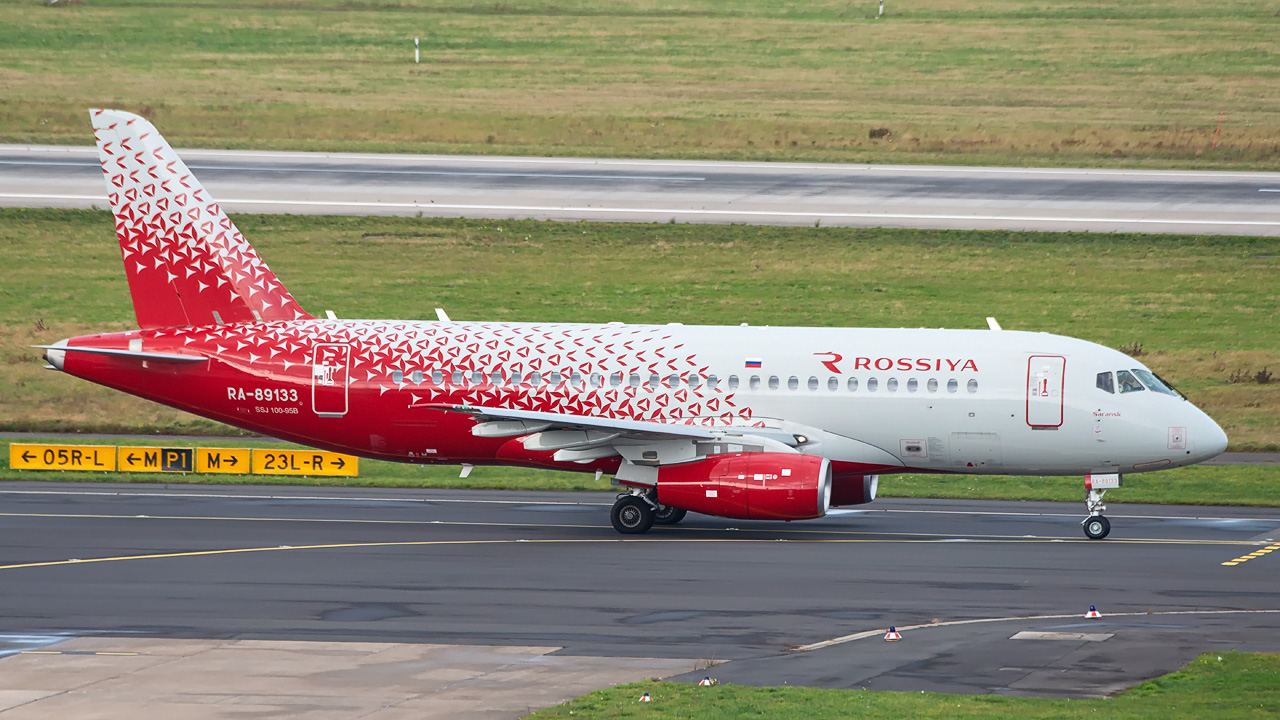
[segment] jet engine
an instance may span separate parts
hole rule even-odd
[[[744,519],[796,520],[823,517],[830,505],[832,486],[832,471],[830,461],[819,456],[784,453],[743,453],[711,456],[696,462],[659,467],[657,489],[658,503],[714,516]]]
[[[832,495],[830,505],[837,507],[870,503],[875,499],[878,487],[878,475],[854,475],[836,477],[833,481]]]

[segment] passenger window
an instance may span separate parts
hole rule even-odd
[[[972,394],[977,393],[978,389],[978,381],[975,379],[970,379],[967,384],[967,391]]]
[[[411,373],[411,381],[416,384],[422,383],[424,378],[423,372],[420,370],[416,370]]]
[[[958,383],[956,379],[952,378],[953,379],[948,380],[947,387],[947,391],[950,393],[956,393],[958,390]]]
[[[728,380],[728,389],[732,391],[733,390],[737,390],[739,386],[739,380],[737,375],[731,375]]]
[[[530,373],[528,380],[529,384],[534,387],[540,386],[542,382],[542,377],[540,372],[536,371]]]
[[[553,387],[559,387],[563,381],[563,377],[561,373],[557,372],[549,373],[548,378],[549,385]]]
[[[1113,374],[1110,372],[1102,372],[1097,374],[1096,384],[1097,388],[1114,395],[1115,391]]]
[[[913,393],[918,390],[918,381],[914,378],[912,378],[907,381],[907,390]]]
[[[794,391],[798,389],[799,385],[799,379],[795,376],[791,376],[788,380],[787,386],[789,390]]]
[[[1120,392],[1122,394],[1138,391],[1146,390],[1133,374],[1125,370],[1119,370],[1116,374]]]
[[[687,381],[688,386],[692,389],[698,388],[701,384],[701,380],[700,375],[692,374],[688,376]]]
[[[499,371],[495,371],[490,374],[491,384],[497,386],[502,385],[503,379],[502,373]]]
[[[392,379],[393,383],[398,385],[403,383],[403,371],[399,370],[395,370],[392,374]]]
[[[616,387],[620,386],[623,380],[623,374],[619,372],[610,374],[609,378],[609,382],[612,387]]]
[[[859,387],[859,380],[855,377],[849,377],[847,384],[848,390],[851,392],[856,392]]]
[[[463,375],[462,371],[456,370],[451,373],[451,383],[456,386],[459,386],[463,384]]]
[[[770,376],[769,378],[768,385],[770,390],[778,390],[780,386],[780,381],[778,376]]]
[[[868,379],[866,384],[866,388],[868,392],[876,392],[878,386],[878,382],[877,378],[873,377]]]
[[[630,387],[634,388],[638,388],[641,383],[641,377],[637,374],[633,373],[629,375],[629,383]]]
[[[679,386],[680,379],[679,375],[673,374],[668,377],[666,383],[668,388],[674,389]]]
[[[581,387],[583,383],[583,375],[579,372],[576,371],[571,373],[570,378],[571,385],[577,388]]]
[[[896,392],[898,388],[898,380],[892,377],[887,380],[886,387],[888,392]]]
[[[752,375],[749,380],[749,388],[752,390],[759,390],[761,386],[761,381],[759,376]]]
[[[661,381],[659,376],[656,374],[650,374],[648,381],[648,386],[653,389],[655,389],[659,387]]]
[[[937,380],[933,378],[929,379],[927,384],[927,388],[930,393],[934,393],[937,392],[939,385]]]
[[[713,390],[717,388],[719,381],[718,377],[713,374],[707,377],[706,381],[706,385],[709,390]],[[736,388],[736,382],[735,385]]]
[[[808,381],[808,388],[810,391],[814,391],[818,390],[819,386],[819,382],[817,378],[811,376]]]
[[[472,376],[471,381],[473,385],[482,385],[484,382],[484,375],[482,371],[477,370],[472,372]]]
[[[519,386],[522,382],[522,374],[519,372],[513,372],[510,376],[510,383],[514,386]]]
[[[828,390],[833,392],[839,390],[839,381],[835,376],[829,377],[827,385],[828,385]]]
[[[593,373],[589,376],[590,378],[590,383],[591,387],[596,388],[603,386],[603,378],[601,374],[597,373]]]
[[[436,369],[432,371],[431,377],[433,384],[437,386],[441,385],[443,381],[443,373],[440,369]]]

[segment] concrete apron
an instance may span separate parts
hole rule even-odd
[[[583,657],[552,655],[559,647],[474,646],[385,643],[234,640],[193,640],[86,637],[65,639],[0,655],[0,714],[7,720],[59,717],[80,718],[191,719],[244,717],[251,712],[266,717],[396,720],[403,718],[515,718],[607,686],[675,675],[693,669],[695,660],[642,658]]]

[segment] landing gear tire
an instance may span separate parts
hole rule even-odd
[[[1083,529],[1085,534],[1089,539],[1098,540],[1106,538],[1110,531],[1110,523],[1104,516],[1098,515],[1087,518],[1083,523]]]
[[[650,530],[655,521],[655,512],[653,507],[646,499],[633,495],[625,495],[618,498],[611,510],[611,520],[613,527],[621,534],[642,534]]]
[[[674,525],[683,520],[687,513],[685,509],[659,504],[658,508],[655,513],[655,524],[664,525]]]

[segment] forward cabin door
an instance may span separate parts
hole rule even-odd
[[[350,353],[350,346],[343,344],[321,344],[316,346],[313,353],[312,374],[312,406],[315,413],[322,417],[341,417],[348,412],[348,384]]]
[[[1033,355],[1028,359],[1026,414],[1026,423],[1033,428],[1055,428],[1063,425],[1063,397],[1065,385],[1065,358],[1060,356]]]

